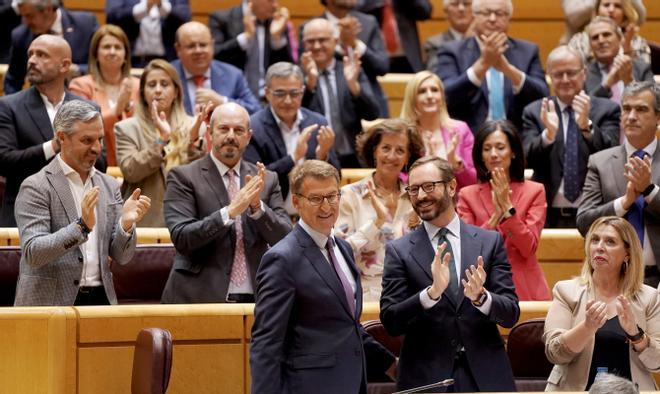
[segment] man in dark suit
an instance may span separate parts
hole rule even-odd
[[[585,29],[589,37],[590,46],[595,60],[588,64],[587,70],[586,91],[591,95],[608,98],[619,104],[624,87],[634,81],[653,81],[654,77],[649,64],[640,59],[633,59],[628,55],[620,53],[623,38],[623,34],[619,26],[611,19],[607,17],[595,17]]]
[[[471,0],[443,0],[443,9],[449,23],[449,29],[443,32],[432,36],[427,39],[424,45],[424,51],[426,55],[426,69],[432,71],[436,70],[438,62],[437,56],[441,46],[449,42],[466,38],[466,35],[472,24],[473,19],[472,6]]]
[[[61,7],[61,0],[18,0],[18,6],[19,12],[23,19],[23,24],[13,30],[11,36],[11,47],[9,65],[4,82],[5,95],[22,90],[26,76],[27,50],[34,38],[42,34],[52,34],[62,37],[68,42],[72,52],[71,61],[82,71],[86,71],[91,38],[98,27],[98,23],[94,14],[88,12],[68,11]]]
[[[0,0],[0,37],[5,38],[0,41],[0,62],[5,64],[9,62],[10,56],[11,41],[6,39],[7,37],[11,37],[11,33],[14,28],[20,25],[21,21],[21,17],[18,11],[17,5],[14,5],[12,0]]]
[[[117,25],[123,29],[131,43],[132,67],[144,68],[153,58],[163,58],[171,61],[177,57],[174,48],[176,30],[184,23],[191,20],[191,10],[188,0],[149,0],[145,1],[139,0],[105,0],[106,23]]]
[[[253,134],[245,154],[245,159],[253,163],[261,162],[270,170],[277,173],[287,212],[292,216],[296,213],[292,206],[288,180],[289,173],[296,163],[300,163],[306,159],[317,159],[329,162],[339,168],[339,161],[332,147],[335,136],[331,128],[327,127],[327,121],[322,115],[301,107],[304,90],[303,74],[298,66],[287,62],[280,62],[270,66],[266,74],[266,96],[270,105],[250,117]]]
[[[447,378],[454,378],[453,392],[497,391],[515,391],[513,375],[497,325],[510,328],[518,321],[520,311],[504,244],[499,233],[482,229],[462,222],[456,213],[454,203],[456,184],[451,165],[445,160],[435,157],[418,159],[410,168],[408,192],[415,211],[423,221],[413,232],[387,244],[381,301],[380,318],[388,332],[394,336],[405,335],[399,360],[397,388],[401,390],[434,383]]]
[[[214,107],[227,102],[235,102],[245,108],[249,113],[253,113],[262,108],[250,90],[241,70],[229,64],[213,60],[213,41],[209,28],[198,22],[193,21],[184,24],[177,30],[175,48],[179,59],[171,63],[176,69],[182,82],[184,93],[184,107],[189,115],[193,114],[197,104],[206,104],[210,101]]]
[[[368,357],[370,370],[388,371],[393,375],[394,357],[366,334],[359,321],[362,308],[362,292],[359,272],[355,264],[350,244],[333,235],[333,227],[338,216],[340,195],[338,171],[326,162],[309,160],[293,169],[291,176],[293,203],[301,217],[293,231],[264,255],[257,274],[257,295],[250,353],[250,362],[253,394],[300,393],[366,393],[366,358]]]
[[[71,65],[71,52],[68,44],[63,38],[51,35],[41,35],[32,42],[27,52],[27,79],[34,86],[23,91],[0,98],[0,176],[7,177],[7,182],[0,214],[0,227],[15,227],[14,204],[21,184],[26,177],[37,172],[49,162],[59,151],[60,147],[55,137],[52,125],[57,109],[65,102],[78,97],[65,90],[64,81]],[[96,161],[96,168],[105,172],[106,164],[105,155],[103,155]]]
[[[526,41],[513,39],[507,36],[513,6],[510,0],[481,0],[473,2],[473,12],[475,16],[475,37],[449,43],[441,48],[438,55],[438,65],[435,71],[442,79],[445,87],[448,110],[452,117],[465,121],[473,131],[477,130],[485,120],[509,119],[519,130],[521,126],[521,118],[524,107],[532,101],[547,96],[548,91],[543,70],[539,59],[538,46]]]
[[[377,20],[373,16],[355,10],[356,0],[321,0],[321,4],[325,6],[325,12],[317,17],[328,19],[335,27],[339,37],[335,51],[335,57],[341,60],[345,56],[350,55],[354,52],[358,52],[363,70],[369,80],[371,89],[379,104],[379,117],[389,117],[388,101],[376,77],[386,74],[389,68],[389,61]],[[304,44],[299,47],[300,55],[304,50]],[[303,24],[300,30],[300,36],[302,41]]]
[[[552,87],[557,97],[550,97],[535,101],[526,107],[523,114],[523,126],[521,134],[525,148],[528,167],[534,170],[533,179],[544,184],[548,208],[546,219],[546,227],[563,227],[574,228],[577,209],[581,202],[580,196],[586,173],[586,168],[589,155],[600,150],[619,144],[619,123],[620,111],[617,105],[610,100],[586,95],[583,90],[585,75],[583,60],[579,53],[566,46],[560,46],[552,51],[548,57],[547,65]]]
[[[613,215],[626,218],[634,227],[642,243],[645,268],[645,283],[656,288],[660,280],[660,272],[658,268],[660,253],[660,157],[656,135],[657,128],[660,123],[660,89],[652,82],[632,82],[623,92],[621,123],[626,139],[622,146],[614,147],[594,154],[589,157],[588,170],[583,191],[583,202],[578,210],[577,219],[578,230],[584,235],[595,220],[602,216]]]
[[[357,0],[357,10],[374,15],[379,23],[385,39],[385,46],[390,58],[389,72],[408,73],[424,70],[424,64],[422,60],[420,42],[417,26],[418,21],[428,20],[432,14],[432,5],[430,0]]]
[[[267,249],[285,236],[291,230],[291,223],[282,205],[282,198],[276,174],[266,170],[262,164],[254,165],[241,159],[251,137],[250,122],[248,112],[237,103],[227,103],[216,108],[211,117],[212,149],[210,154],[190,164],[173,168],[168,175],[164,204],[165,220],[177,252],[174,264],[162,295],[162,303],[254,302],[255,278],[260,259]]]
[[[214,50],[215,58],[233,65],[238,68],[244,70],[247,81],[253,94],[260,99],[264,98],[265,77],[266,71],[270,65],[280,61],[293,62],[291,50],[289,24],[289,12],[285,7],[277,9],[277,2],[270,0],[247,0],[236,6],[228,9],[215,11],[209,15],[209,27],[213,36],[215,46]]]
[[[93,169],[94,161],[102,154],[103,126],[100,110],[92,104],[81,100],[71,100],[62,105],[55,118],[54,125],[61,150],[59,155],[36,174],[29,177],[21,184],[16,213],[22,249],[19,280],[16,291],[15,306],[69,305],[102,305],[117,304],[109,262],[110,257],[116,264],[127,264],[131,259],[136,245],[135,224],[141,220],[150,207],[150,197],[140,195],[140,190],[136,189],[127,200],[123,203],[116,180]]]
[[[361,119],[373,120],[378,116],[379,108],[367,78],[360,66],[359,56],[356,52],[340,61],[334,58],[334,49],[337,43],[333,26],[327,19],[317,18],[306,23],[303,32],[305,51],[301,57],[301,65],[306,77],[306,87],[302,106],[319,113],[324,114],[335,134],[335,142],[334,147],[338,154],[342,169],[361,167],[355,152],[355,137],[362,130]]]

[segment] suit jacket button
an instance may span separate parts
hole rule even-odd
[[[78,260],[80,263],[83,263],[83,258],[84,257],[80,256],[79,255]]]
[[[78,286],[80,282],[78,281],[80,280],[74,280],[73,283],[75,286]]]

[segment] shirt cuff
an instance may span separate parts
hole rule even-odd
[[[248,49],[249,41],[245,32],[241,32],[236,38],[237,41],[242,50],[246,50]]]
[[[541,134],[542,145],[545,147],[555,142],[553,141],[555,140],[550,140],[547,134],[548,134],[547,128],[546,130],[545,128]]]
[[[265,212],[265,206],[263,202],[263,201],[260,200],[260,208],[255,212],[248,215],[251,219],[256,220],[260,218]],[[251,208],[248,208],[250,211],[251,213]]]
[[[283,32],[279,38],[276,38],[271,36],[270,43],[272,51],[273,50],[279,50],[285,47],[287,43],[286,34],[286,32]]]
[[[626,214],[627,210],[626,210],[622,207],[622,203],[623,197],[618,197],[620,198],[615,199],[613,203],[614,211],[615,211],[615,215],[619,217],[623,217]]]
[[[522,73],[522,77],[520,82],[518,85],[514,86],[512,84],[512,90],[514,95],[518,94],[521,90],[526,80],[526,74],[524,73]]]
[[[437,304],[440,300],[442,296],[437,300],[432,300],[428,294],[428,292],[429,286],[422,290],[419,295],[421,304],[424,309],[427,310],[431,308]]]
[[[362,41],[361,40],[357,40],[357,44],[355,48],[355,50],[361,58],[366,52],[367,48],[366,44]]]
[[[654,198],[660,189],[660,188],[658,185],[654,185],[654,187],[650,194],[644,198],[647,203],[650,203]]]
[[[473,69],[473,67],[469,67],[466,73],[468,78],[472,84],[478,87],[481,87],[482,81],[478,79],[477,78],[475,73]]]
[[[48,140],[42,144],[43,149],[45,157],[47,161],[54,157],[56,154],[52,145],[52,140]]]
[[[172,6],[169,0],[161,0],[161,5],[159,9],[159,11],[161,18],[163,18],[167,17],[170,13],[172,9]]]
[[[135,222],[132,226],[130,230],[130,232],[128,232],[124,230],[122,225],[121,224],[121,218],[120,216],[118,223],[119,229],[121,234],[126,237],[130,238],[135,231],[136,226]]]
[[[482,305],[480,306],[476,306],[475,304],[475,308],[476,308],[485,315],[487,316],[489,315],[492,303],[492,298],[490,292],[486,291],[486,299]]]
[[[293,155],[289,155],[291,159],[295,166],[296,165],[301,164],[306,160],[305,156],[301,157],[297,162],[294,158]]]
[[[229,207],[225,206],[220,211],[224,226],[230,226],[234,223],[234,219],[230,218],[228,212],[228,208]]]
[[[132,13],[134,18],[137,22],[141,22],[141,20],[145,18],[148,15],[147,2],[146,0],[142,0],[133,6]]]

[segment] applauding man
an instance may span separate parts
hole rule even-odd
[[[463,223],[455,212],[454,203],[456,184],[451,165],[445,160],[435,157],[426,157],[416,161],[410,168],[408,192],[413,207],[423,223],[413,231],[387,245],[383,278],[380,318],[388,332],[394,336],[405,335],[398,366],[397,389],[402,390],[434,383],[447,378],[454,378],[453,392],[498,391],[516,391],[512,372],[497,326],[512,327],[518,319],[520,313],[509,263],[500,234]]]
[[[108,258],[119,264],[126,264],[133,256],[136,240],[134,228],[150,207],[150,198],[141,195],[137,188],[123,205],[117,182],[112,178],[95,170],[94,165],[101,152],[104,133],[101,114],[92,104],[77,99],[63,103],[55,117],[53,126],[61,150],[54,160],[22,183],[17,199],[15,212],[21,243],[20,275],[16,293],[15,306],[69,305],[105,305],[117,303]]]
[[[256,166],[241,159],[252,135],[248,112],[238,104],[228,103],[215,108],[210,123],[213,150],[207,156],[190,164],[173,168],[168,175],[164,204],[165,220],[177,252],[174,265],[165,287],[162,298],[162,303],[254,302],[255,276],[261,258],[267,249],[286,235],[292,227],[283,205],[277,175],[269,171],[259,162]]]

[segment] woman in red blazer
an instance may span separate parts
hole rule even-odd
[[[497,231],[503,236],[508,256],[512,269],[516,292],[520,300],[550,300],[548,285],[535,255],[545,220],[547,204],[543,184],[525,180],[524,175],[525,161],[522,144],[515,127],[509,121],[486,121],[477,132],[472,157],[477,170],[478,184],[468,186],[460,190],[457,210],[463,221],[480,227]]]

